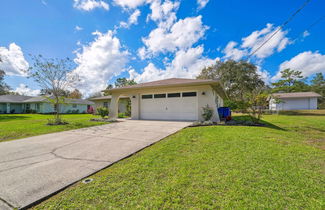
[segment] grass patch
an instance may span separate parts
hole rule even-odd
[[[46,201],[35,207],[35,209],[220,209],[325,209],[325,151],[320,148],[318,143],[308,141],[312,139],[316,140],[324,139],[325,118],[317,115],[306,116],[267,115],[262,119],[275,127],[217,126],[187,128],[128,158],[92,176],[94,181],[88,184],[78,183]]]
[[[49,119],[54,117],[50,115],[32,114],[16,114],[8,115],[0,114],[0,142],[5,141],[27,137],[44,134],[75,129],[105,124],[104,122],[91,122],[90,119],[95,117],[93,115],[85,114],[80,114],[62,115],[62,119],[68,122],[70,124],[64,125],[51,126],[47,125]]]

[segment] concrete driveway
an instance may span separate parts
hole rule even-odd
[[[0,143],[0,209],[21,208],[25,207],[37,201],[58,191],[67,186],[102,169],[164,138],[189,125],[190,122],[145,121],[127,120],[122,122],[105,125],[63,132],[38,136],[7,142]]]

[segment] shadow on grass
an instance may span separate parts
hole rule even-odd
[[[24,120],[30,118],[32,118],[27,116],[22,116],[16,115],[12,114],[14,115],[0,115],[0,122],[4,122],[16,120]]]
[[[280,127],[269,122],[264,120],[260,120],[261,126],[263,126],[274,129],[284,131],[286,131],[286,129]],[[232,118],[236,121],[251,122],[253,122],[250,116],[246,115],[244,116],[235,116]],[[257,125],[256,127],[258,127]]]
[[[291,111],[281,111],[280,110],[279,115],[292,115],[303,116],[301,115],[306,116],[325,116],[325,110],[295,110]]]

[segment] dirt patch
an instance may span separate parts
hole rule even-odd
[[[321,138],[323,139],[311,139],[306,141],[306,143],[314,146],[325,151],[325,138]]]

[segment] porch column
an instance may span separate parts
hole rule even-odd
[[[118,103],[120,94],[112,94],[111,103],[110,101],[109,110],[109,117],[112,119],[116,119],[118,115]]]
[[[7,103],[7,114],[10,114],[10,103]]]

